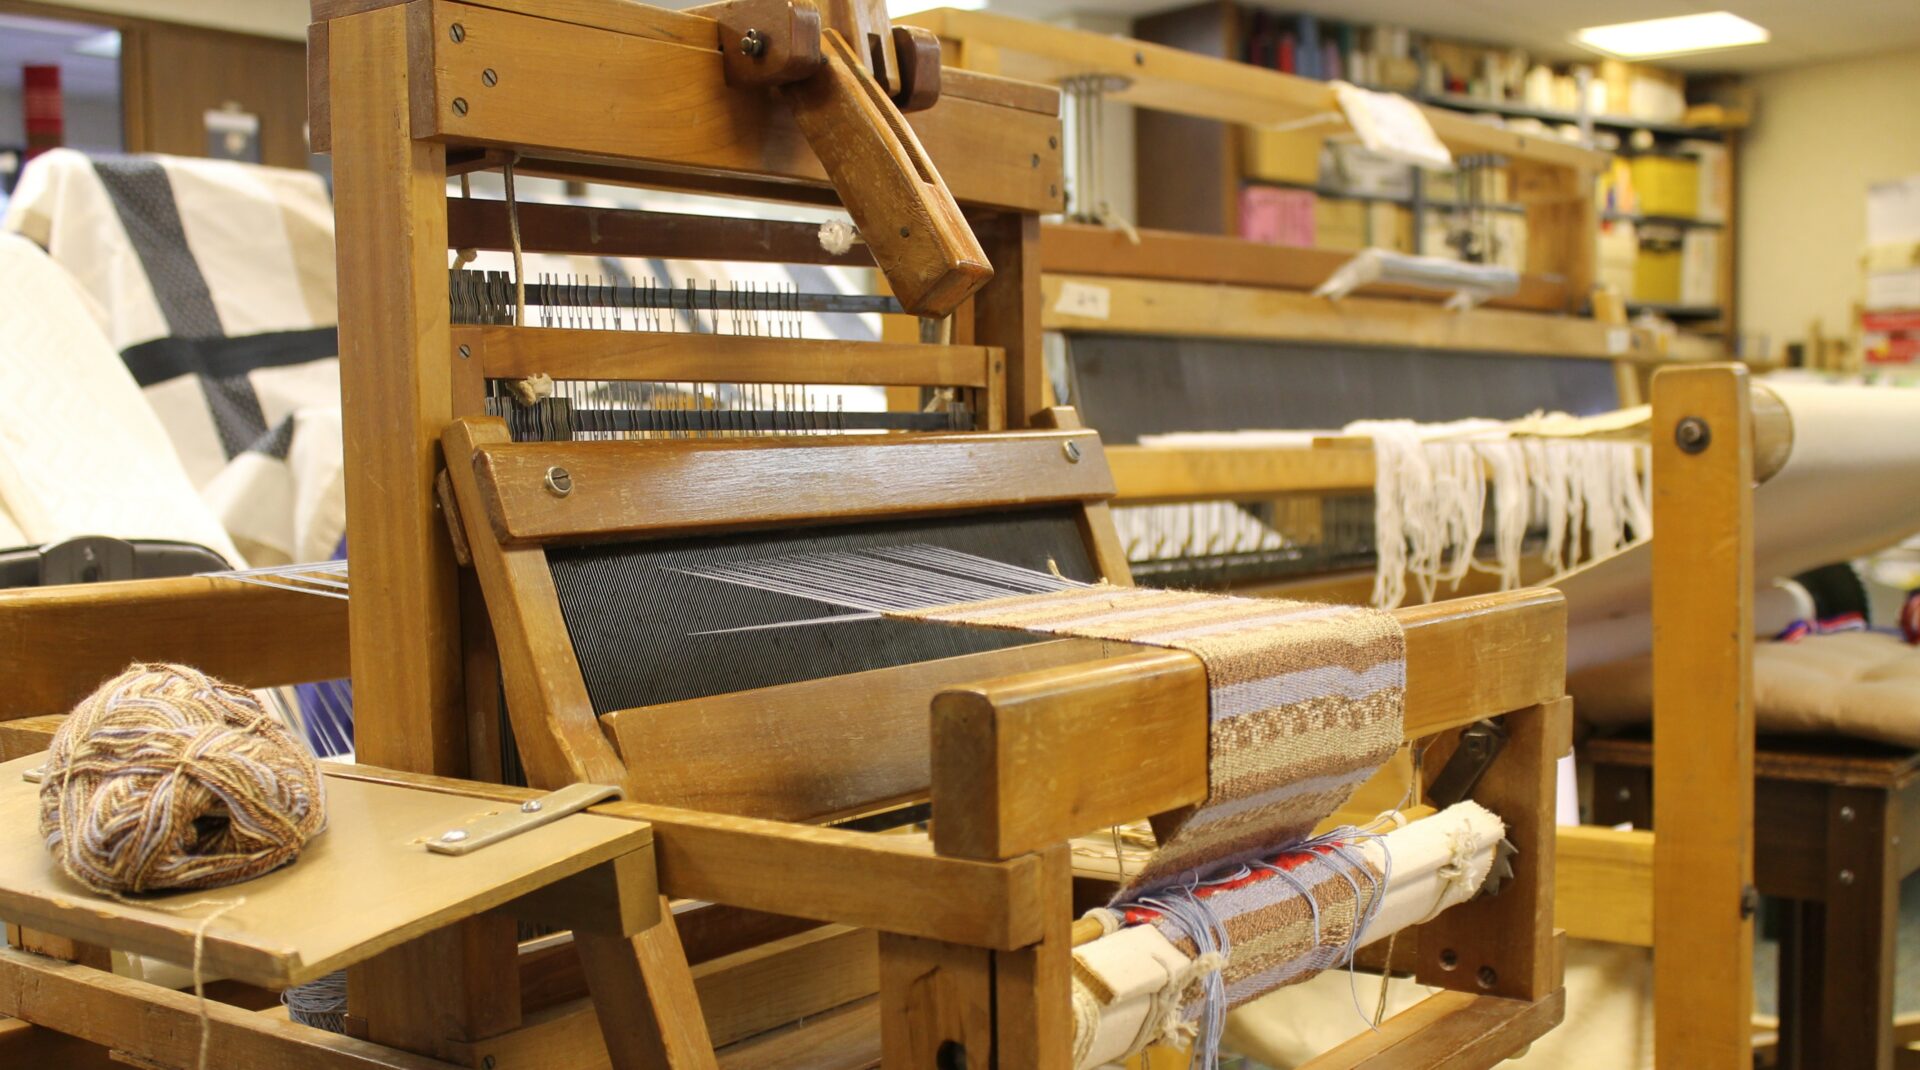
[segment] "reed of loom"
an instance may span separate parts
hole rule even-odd
[[[351,973],[349,1018],[363,1042],[221,1011],[217,1049],[314,1066],[577,1065],[711,1067],[717,1044],[750,1065],[779,1065],[797,1050],[827,1051],[829,1064],[1065,1066],[1072,897],[1068,837],[1192,803],[1206,794],[1205,676],[1196,658],[1156,650],[1106,657],[1084,644],[1054,643],[595,716],[560,614],[547,557],[554,546],[1054,508],[1065,511],[1083,555],[1110,581],[1128,579],[1104,502],[1113,491],[1097,438],[1042,402],[1036,213],[1060,207],[1057,104],[1049,90],[950,72],[937,106],[910,119],[991,260],[995,275],[953,322],[954,346],[798,344],[760,339],[543,337],[535,327],[452,327],[446,269],[451,248],[499,247],[502,222],[445,195],[448,174],[475,167],[803,200],[843,197],[866,170],[835,172],[838,194],[777,96],[730,87],[720,44],[748,38],[727,12],[688,15],[623,3],[498,0],[396,4],[320,0],[312,39],[316,141],[335,153],[354,571],[363,581],[340,631],[337,601],[311,598],[312,638],[266,627],[292,594],[210,580],[118,590],[96,602],[19,603],[33,650],[57,652],[32,695],[64,695],[95,658],[163,655],[225,664],[249,684],[335,676],[350,655],[363,761],[394,769],[360,774],[405,790],[513,803],[530,791],[446,780],[498,765],[496,665],[504,678],[514,735],[536,790],[582,781],[623,783],[631,800],[595,810],[649,832],[650,874],[663,896],[720,905],[648,914],[622,881],[615,912],[566,941],[516,945],[511,915],[442,916]],[[1514,741],[1477,796],[1503,815],[1525,860],[1502,895],[1448,914],[1422,932],[1420,975],[1450,990],[1319,1065],[1490,1066],[1552,1027],[1563,1007],[1549,910],[1551,758],[1566,748],[1562,607],[1551,592],[1525,592],[1400,615],[1409,635],[1409,734],[1431,736],[1487,716],[1507,715]],[[531,375],[948,386],[979,395],[985,433],[737,441],[517,442],[481,414],[485,381]],[[747,258],[772,235],[782,258],[808,259],[813,229],[552,209],[519,218],[522,248],[577,249],[587,235],[628,235],[596,253]],[[69,1005],[0,1006],[148,1060],[177,1061],[129,1026],[158,1019],[191,1036],[193,1010],[160,994],[5,955],[0,992],[30,976]],[[930,798],[940,816],[932,844],[809,822]],[[667,88],[693,133],[656,120]]]

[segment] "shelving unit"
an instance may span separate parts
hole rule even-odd
[[[1250,175],[1246,158],[1251,130],[1142,108],[1136,115],[1136,168],[1157,174],[1156,182],[1140,190],[1137,221],[1142,227],[1226,235],[1240,234],[1240,191],[1250,185],[1309,190],[1319,197],[1401,205],[1410,209],[1414,251],[1423,252],[1429,212],[1454,210],[1452,202],[1433,196],[1416,174],[1411,196],[1354,193],[1328,183],[1275,181]],[[1724,219],[1701,219],[1678,215],[1601,211],[1600,226],[1627,225],[1709,232],[1717,238],[1716,300],[1709,303],[1640,302],[1625,294],[1630,315],[1646,310],[1668,316],[1690,333],[1729,338],[1734,320],[1734,153],[1738,136],[1734,130],[1649,121],[1625,116],[1589,114],[1458,94],[1402,91],[1405,95],[1432,108],[1469,115],[1490,114],[1577,126],[1588,139],[1597,131],[1617,132],[1623,141],[1642,130],[1656,138],[1661,150],[1671,152],[1676,140],[1712,141],[1726,147],[1727,163],[1717,173],[1725,186],[1716,199],[1727,207]],[[1239,61],[1244,57],[1248,31],[1247,6],[1232,0],[1211,1],[1138,19],[1133,32],[1137,38],[1209,56]],[[1527,140],[1586,146],[1554,135],[1527,134]],[[1512,212],[1514,205],[1487,205],[1497,213]],[[1624,144],[1617,154],[1630,157],[1638,153]],[[1284,11],[1284,0],[1277,0],[1266,7]],[[1171,159],[1182,161],[1178,169],[1164,166]]]

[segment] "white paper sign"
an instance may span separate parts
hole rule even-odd
[[[1363,145],[1371,151],[1421,167],[1448,170],[1455,166],[1451,154],[1435,133],[1424,111],[1412,101],[1397,94],[1372,91],[1336,80],[1333,85],[1340,108]]]
[[[1107,287],[1071,281],[1063,281],[1054,309],[1057,314],[1104,321],[1110,318],[1110,291]]]

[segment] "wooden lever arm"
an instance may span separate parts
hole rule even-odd
[[[795,113],[797,124],[816,154],[905,311],[920,316],[946,316],[992,278],[992,268],[953,197],[899,111],[840,34],[830,28],[822,33],[823,65],[808,78],[779,87]]]

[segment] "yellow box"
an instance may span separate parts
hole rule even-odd
[[[1249,129],[1245,140],[1244,165],[1248,178],[1264,181],[1315,185],[1320,179],[1320,159],[1326,135],[1309,131],[1276,132],[1271,130]]]
[[[1324,249],[1358,250],[1367,247],[1368,241],[1367,203],[1355,200],[1320,196],[1315,207],[1316,247]]]
[[[1681,300],[1684,256],[1680,248],[1663,245],[1643,244],[1634,262],[1633,279],[1633,301],[1642,303],[1679,304]]]
[[[1698,214],[1700,171],[1699,161],[1689,158],[1651,155],[1633,157],[1629,163],[1637,210],[1640,215],[1692,218]]]

